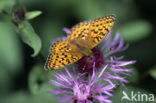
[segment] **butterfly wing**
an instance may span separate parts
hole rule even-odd
[[[67,52],[71,51],[71,46],[70,48],[69,44],[67,40],[60,40],[58,41],[57,41],[53,44],[52,45],[50,48],[50,51],[48,52],[52,53],[63,52]]]
[[[67,39],[71,42],[71,43],[76,44],[82,47],[88,48],[89,47],[88,44],[88,38],[89,34],[88,36],[89,31],[90,23],[89,21],[84,21],[86,22],[82,22],[73,27],[70,32]]]
[[[114,25],[115,17],[114,15],[109,15],[102,18],[99,18],[89,22],[90,21],[83,22],[77,25],[72,28],[70,33],[69,34],[68,38],[70,41],[74,41],[77,44],[86,48],[91,49],[98,45],[106,36],[113,26]]]
[[[52,45],[50,49],[50,53],[46,62],[45,67],[46,68],[50,70],[53,68],[54,69],[58,69],[63,67],[67,65],[69,65],[73,63],[82,58],[83,55],[80,53],[76,52],[76,50],[73,50],[71,46],[71,44],[70,46],[67,40],[61,40],[59,41],[58,41]]]
[[[115,17],[114,15],[109,15],[102,18],[99,18],[92,21],[89,28],[89,38],[88,40],[90,41],[88,42],[90,47],[93,48],[99,44],[106,36],[113,26],[114,25]]]
[[[82,22],[74,26],[71,30],[69,34],[68,39],[73,40],[75,40],[79,38],[84,39],[86,38],[84,37],[88,37],[89,28],[90,24],[90,22],[86,21],[84,22]]]

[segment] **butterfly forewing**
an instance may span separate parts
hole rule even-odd
[[[115,16],[114,15],[110,15],[108,16],[104,16],[106,17],[96,19],[91,22],[89,30],[89,43],[88,41],[89,45],[89,47],[90,45],[92,49],[93,48],[99,44],[105,37],[111,29],[114,24],[115,18]]]
[[[89,28],[90,24],[90,22],[86,21],[84,22],[82,22],[74,26],[71,30],[68,37],[70,40],[76,40],[77,38],[81,39],[85,39],[85,37],[88,37]]]

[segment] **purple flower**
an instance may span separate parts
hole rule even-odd
[[[119,33],[116,33],[116,34],[113,40],[111,42],[110,38],[107,40],[103,40],[99,47],[103,52],[105,63],[106,66],[107,64],[109,68],[108,71],[110,72],[105,72],[105,77],[111,78],[116,81],[116,80],[120,80],[119,81],[123,86],[124,84],[122,83],[127,83],[128,81],[126,80],[126,76],[130,76],[129,75],[132,71],[132,69],[128,68],[125,67],[127,66],[135,63],[137,61],[131,60],[132,61],[127,61],[121,60],[125,57],[123,56],[117,57],[112,54],[114,54],[120,52],[121,52],[127,49],[129,45],[127,43],[126,46],[121,38]]]
[[[98,70],[103,67],[103,66],[108,65],[108,68],[106,73],[105,71],[104,77],[110,78],[114,80],[114,81],[118,80],[124,87],[124,83],[128,83],[127,79],[126,81],[126,76],[129,76],[129,73],[132,72],[132,69],[128,68],[125,67],[128,65],[133,64],[136,62],[134,61],[127,61],[121,60],[125,57],[124,56],[118,57],[114,56],[115,53],[121,52],[127,49],[128,48],[128,44],[125,45],[118,32],[117,34],[116,34],[113,40],[110,40],[109,36],[111,35],[112,31],[110,31],[107,35],[107,37],[102,41],[98,47],[92,49],[93,55],[90,57],[85,56],[77,62],[76,63],[80,72],[84,73],[85,72],[89,74],[92,73],[93,69],[93,65],[95,62],[95,69]]]
[[[84,81],[84,74],[75,75],[67,69],[65,67],[65,73],[62,73],[56,72],[54,76],[56,77],[56,80],[51,80],[49,81],[57,87],[58,88],[54,90],[50,90],[51,93],[57,95],[64,95],[63,97],[55,98],[60,102],[78,103],[93,103],[93,100],[96,100],[100,102],[101,103],[111,103],[111,100],[109,100],[109,97],[113,96],[111,93],[113,89],[114,87],[115,89],[115,84],[108,78],[103,78],[103,75],[105,71],[108,66],[106,65],[101,71],[99,74],[93,70],[92,76],[91,74],[87,79],[86,77]],[[93,68],[95,68],[95,63],[94,66]],[[103,80],[103,84],[102,82]]]
[[[125,84],[123,83],[128,83],[128,80],[127,82],[126,78],[132,71],[132,69],[128,68],[126,68],[127,65],[134,64],[135,62],[134,60],[130,61],[125,61],[123,60],[124,56],[118,57],[117,57],[113,54],[120,52],[121,52],[127,49],[129,45],[127,43],[126,46],[124,42],[121,38],[119,33],[116,33],[116,34],[112,41],[110,37],[111,33],[112,35],[112,30],[110,30],[110,31],[107,35],[105,39],[96,47],[92,49],[92,51],[93,55],[91,57],[85,56],[78,61],[76,62],[78,69],[81,73],[92,74],[93,70],[93,69],[98,70],[99,70],[106,65],[108,65],[107,73],[106,71],[105,73],[105,77],[107,77],[113,79],[114,81],[118,80],[123,86]],[[70,29],[66,28],[63,29],[68,35],[70,31]],[[55,39],[58,41],[59,40],[66,39],[66,37],[61,37],[63,38],[59,38]],[[95,63],[95,68],[93,68],[93,66]]]
[[[65,34],[69,34],[70,33],[70,29],[68,28],[63,28],[63,31],[67,33]]]
[[[111,94],[112,90],[116,87],[116,85],[122,84],[124,87],[124,83],[128,83],[126,77],[129,76],[132,71],[132,69],[131,68],[127,68],[127,66],[135,63],[135,61],[131,60],[132,61],[127,61],[123,60],[125,56],[120,56],[118,57],[113,54],[120,52],[121,52],[127,49],[128,48],[128,44],[125,45],[124,41],[120,37],[119,33],[116,33],[115,37],[111,40],[110,36],[112,32],[112,29],[107,35],[105,39],[96,47],[92,49],[92,53],[93,55],[89,57],[85,56],[75,63],[76,65],[73,66],[73,71],[69,71],[69,70],[65,68],[65,72],[57,71],[56,72],[54,76],[55,76],[56,80],[50,80],[50,82],[56,86],[56,90],[50,90],[51,93],[57,95],[59,94],[63,96],[59,98],[55,98],[60,102],[79,103],[93,103],[94,100],[98,101],[101,103],[111,103],[111,100],[109,100],[109,97],[114,96]],[[70,30],[66,28],[64,30],[68,35],[70,31]],[[62,38],[58,38],[57,40],[67,39],[64,37]],[[80,73],[74,69],[77,67],[80,72]]]
[[[98,48],[93,48],[92,51],[93,53],[91,57],[83,56],[85,57],[83,57],[78,61],[76,63],[80,72],[83,73],[85,72],[90,74],[91,73],[93,72],[93,65],[95,62],[95,68],[96,70],[100,68],[105,64],[103,54]]]

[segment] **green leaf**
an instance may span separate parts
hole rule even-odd
[[[25,43],[31,47],[33,48],[34,52],[32,55],[33,57],[37,55],[40,51],[41,47],[41,41],[39,37],[35,32],[33,28],[29,22],[25,21],[21,23],[18,25],[18,27],[21,33],[21,35],[20,35],[24,43]]]
[[[16,91],[18,92],[14,92],[9,94],[5,96],[0,98],[2,103],[31,103],[31,101],[30,94],[28,92],[24,91]]]
[[[12,8],[15,3],[15,0],[0,0],[0,12],[5,9],[8,8]]]
[[[32,95],[26,91],[22,90],[19,91],[17,91],[13,93],[7,95],[0,98],[1,102],[2,103],[45,103],[43,102],[48,103],[57,103],[56,100],[53,99],[57,96],[51,94],[48,92],[49,93],[44,93],[36,95]]]
[[[133,42],[134,41],[140,40],[146,37],[150,34],[151,30],[151,28],[152,28],[150,23],[144,20],[137,20],[139,21],[131,22],[127,23],[123,25],[120,27],[119,26],[119,31],[122,37],[125,41]]]
[[[53,72],[48,71],[44,70],[44,69],[43,65],[35,65],[30,73],[29,78],[29,88],[31,92],[31,93],[36,95],[37,94],[47,93],[49,89],[53,88],[53,85],[49,83],[50,78],[54,76],[52,76],[53,74]]]
[[[156,66],[155,66],[151,69],[150,74],[154,79],[156,79]]]
[[[42,12],[40,11],[29,11],[31,12],[26,12],[26,16],[25,19],[28,20],[32,19],[42,14]]]
[[[13,84],[13,80],[12,79],[10,74],[9,76],[9,72],[4,68],[0,67],[0,88],[1,94],[0,95],[3,94],[3,95],[9,93],[12,88]],[[4,80],[4,78],[5,78],[5,79]]]
[[[1,57],[0,61],[0,65],[3,66],[3,67],[8,69],[10,73],[14,74],[14,73],[18,72],[18,70],[22,65],[22,55],[20,46],[19,41],[17,36],[13,30],[11,23],[5,22],[0,22],[0,59]]]

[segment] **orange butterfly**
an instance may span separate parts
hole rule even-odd
[[[56,42],[52,45],[50,49],[50,53],[46,62],[45,67],[46,68],[50,70],[53,69],[58,69],[75,62],[82,58],[84,56],[91,56],[92,54],[91,48],[92,49],[100,43],[106,36],[113,26],[114,25],[115,17],[114,15],[109,15],[104,17],[96,19],[92,21],[88,21],[82,22],[73,27],[68,35],[66,40],[61,40]]]

